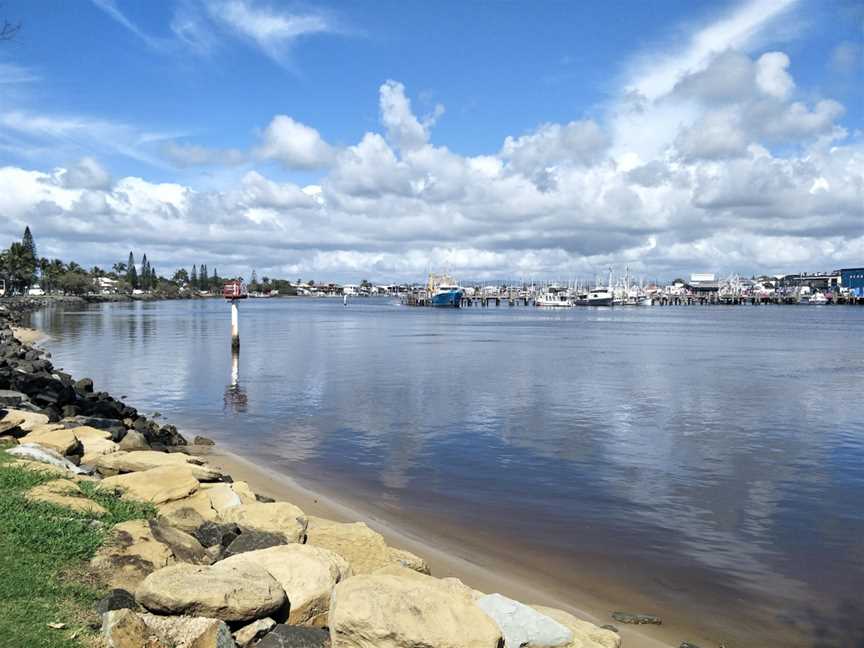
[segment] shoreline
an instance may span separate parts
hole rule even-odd
[[[410,520],[385,519],[356,504],[325,494],[326,488],[313,490],[289,476],[254,459],[242,456],[225,444],[214,446],[188,446],[188,451],[204,456],[236,479],[248,482],[254,490],[277,499],[292,502],[309,514],[347,522],[362,521],[383,535],[389,544],[416,553],[426,560],[437,578],[453,576],[482,591],[498,592],[520,601],[562,609],[597,625],[611,624],[616,627],[626,646],[637,646],[641,648],[677,648],[684,639],[703,648],[716,646],[717,642],[696,631],[695,627],[664,619],[664,626],[635,626],[618,623],[611,618],[612,607],[608,599],[593,596],[583,589],[556,592],[544,580],[542,573],[508,559],[505,551],[490,551],[479,534],[472,542],[459,543],[452,538],[432,537],[421,529],[416,532],[410,530]],[[51,337],[36,329],[16,327],[15,337],[24,344],[35,344]],[[184,426],[190,439],[196,431],[192,424]]]
[[[600,626],[610,624],[616,627],[625,647],[644,648],[678,648],[684,639],[697,646],[712,648],[716,643],[685,626],[664,621],[664,625],[643,627],[618,623],[611,618],[608,605],[598,598],[582,592],[577,603],[563,593],[554,593],[544,586],[542,576],[524,568],[520,569],[505,557],[489,551],[482,551],[439,538],[420,537],[401,524],[375,515],[356,505],[303,485],[295,479],[257,461],[243,456],[224,444],[212,446],[189,446],[189,450],[238,479],[247,482],[256,492],[293,503],[309,514],[345,522],[361,521],[384,536],[388,543],[421,556],[429,564],[433,576],[439,578],[456,577],[470,586],[485,592],[499,592],[515,600],[562,609],[577,617]]]

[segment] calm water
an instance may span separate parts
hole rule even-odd
[[[531,567],[546,571],[563,591],[586,589],[613,602],[624,591],[668,617],[683,613],[710,636],[732,639],[730,646],[864,646],[864,307],[707,307],[635,309],[574,309],[564,313],[507,307],[453,311],[404,308],[387,301],[357,300],[347,308],[332,300],[251,300],[241,306],[242,347],[236,384],[232,377],[228,306],[219,301],[120,304],[50,310],[34,315],[34,325],[51,332],[55,363],[151,413],[157,411],[186,431],[195,430],[281,469],[309,485],[378,510],[423,520],[439,534],[488,539]]]

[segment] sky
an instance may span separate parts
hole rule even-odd
[[[856,0],[796,0],[551,2],[482,2],[358,1],[323,4],[246,0],[74,0],[3,0],[0,17],[22,26],[13,40],[0,42],[0,248],[31,227],[41,255],[105,267],[145,253],[161,274],[202,262],[223,274],[342,281],[423,281],[428,271],[448,271],[463,280],[592,278],[612,267],[655,280],[695,272],[755,274],[827,270],[864,264],[864,6]]]

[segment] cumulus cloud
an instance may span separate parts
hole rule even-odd
[[[331,146],[323,140],[317,130],[298,122],[286,115],[276,115],[262,133],[262,142],[256,153],[260,158],[277,160],[288,168],[305,169],[314,169],[326,166],[333,160],[334,152]]]
[[[59,173],[59,178],[62,185],[67,188],[80,189],[106,189],[110,187],[111,183],[111,175],[98,161],[91,157],[84,157],[71,167]]]

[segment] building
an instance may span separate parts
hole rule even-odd
[[[786,275],[782,276],[778,282],[778,286],[782,289],[797,289],[805,286],[813,290],[818,290],[822,291],[836,288],[840,283],[841,277],[838,271],[832,272],[805,273]]]
[[[864,298],[864,266],[857,268],[842,269],[838,271],[840,278],[840,285],[844,288],[848,289],[854,295],[859,298]]]
[[[694,294],[703,293],[715,293],[719,291],[720,286],[715,274],[711,273],[693,273],[686,285],[689,290]]]

